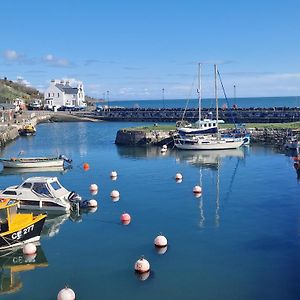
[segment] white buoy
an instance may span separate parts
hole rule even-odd
[[[160,235],[157,236],[154,241],[155,246],[159,247],[163,247],[167,246],[168,242],[166,237],[160,234]]]
[[[110,174],[111,179],[112,178],[116,178],[118,175],[116,171],[112,171]]]
[[[166,247],[155,247],[156,251],[159,255],[162,255],[166,253],[168,248],[168,246],[164,246]]]
[[[94,191],[90,191],[91,195],[94,196],[98,194],[98,190]]]
[[[118,202],[120,199],[120,197],[111,197],[111,200],[114,202]]]
[[[148,261],[143,257],[145,256],[141,256],[141,258],[136,262],[134,267],[136,272],[140,273],[144,273],[149,271],[150,269],[150,265]]]
[[[181,173],[178,173],[175,175],[175,179],[178,180],[182,180],[183,177]]]
[[[90,213],[95,213],[97,211],[98,207],[90,207],[88,211]]]
[[[97,207],[98,205],[96,200],[95,199],[92,199],[88,200],[87,206],[90,208]]]
[[[166,153],[167,151],[167,145],[163,145],[161,149],[161,153]]]
[[[119,198],[120,197],[120,193],[116,190],[113,190],[110,194],[111,197],[114,198]]]
[[[98,187],[97,184],[91,184],[90,186],[90,190],[91,192],[98,191]]]
[[[142,273],[137,273],[136,271],[136,275],[139,280],[144,281],[148,279],[150,275],[150,271]]]
[[[201,194],[202,193],[202,189],[201,186],[197,185],[195,187],[194,185],[193,192],[195,194]]]
[[[31,255],[36,253],[37,249],[35,245],[36,244],[30,243],[26,244],[25,245],[23,248],[23,254],[27,255]]]
[[[57,300],[75,300],[76,294],[75,296],[75,292],[71,289],[67,287],[63,288],[65,289],[60,290],[60,291],[57,296]]]
[[[37,255],[37,253],[33,253],[35,254],[32,254],[28,255],[26,254],[22,255],[24,256],[24,261],[27,263],[31,263],[35,262],[35,259]]]

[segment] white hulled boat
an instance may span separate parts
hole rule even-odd
[[[4,168],[39,168],[58,167],[63,167],[65,161],[69,163],[73,162],[72,161],[64,156],[65,155],[59,155],[61,156],[51,157],[20,157],[4,158],[0,158],[0,160],[2,163]]]
[[[30,177],[23,182],[19,185],[13,186],[8,187],[0,192],[0,198],[8,198],[16,200],[19,200],[19,208],[24,209],[36,210],[51,211],[70,211],[74,203],[81,201],[81,197],[80,197],[75,193],[68,190],[62,186],[56,177]]]
[[[218,150],[235,149],[240,147],[244,144],[243,138],[229,137],[222,137],[217,133],[216,135],[198,134],[187,136],[183,136],[179,135],[179,137],[174,139],[174,143],[177,148],[183,150]],[[215,87],[216,109],[216,126],[218,130],[219,119],[218,121],[218,104],[217,81],[217,67],[218,66],[214,65],[215,81]],[[199,95],[199,99],[201,99],[201,80],[199,80]],[[201,120],[201,111],[200,106],[201,100],[199,100],[199,120]],[[201,69],[201,64],[199,64],[199,69]],[[199,75],[202,73],[199,71]]]

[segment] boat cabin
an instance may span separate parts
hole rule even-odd
[[[18,201],[6,198],[2,198],[4,199],[0,199],[0,233],[6,232],[10,230],[12,226],[15,215],[16,217],[17,211],[17,207]]]
[[[68,199],[70,192],[62,186],[56,177],[33,177],[26,179],[23,183],[18,186],[11,186],[7,188],[0,193],[0,197],[8,197],[13,198],[20,201],[20,207],[26,209],[36,209],[53,210],[57,209],[66,211],[70,209],[70,205]]]

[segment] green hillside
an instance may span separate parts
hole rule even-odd
[[[0,79],[0,102],[9,102],[15,99],[16,98],[21,98],[28,102],[33,99],[41,99],[43,98],[43,94],[42,94],[37,90],[31,87],[26,86],[22,84],[5,79]]]

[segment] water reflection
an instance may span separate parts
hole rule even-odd
[[[245,156],[245,152],[243,148],[226,150],[202,151],[173,151],[178,162],[186,162],[194,166],[204,168],[209,168],[217,170],[222,162],[225,158],[234,158],[243,159]]]
[[[162,154],[160,149],[162,148],[153,146],[154,147],[133,147],[121,146],[117,146],[117,151],[120,156],[130,158],[151,158],[159,156],[166,156],[170,155],[170,151],[169,150],[166,152]]]
[[[27,174],[31,176],[35,174],[32,173],[43,173],[56,172],[61,174],[62,175],[69,171],[72,167],[70,166],[66,167],[56,167],[30,168],[3,168],[1,172],[0,171],[0,176],[17,175],[25,175]]]
[[[68,220],[70,216],[70,214],[48,214],[43,227],[42,232],[42,236],[52,237],[58,234],[60,229],[60,226]]]
[[[23,285],[20,274],[21,272],[30,271],[35,269],[39,267],[47,267],[48,263],[45,255],[41,247],[42,246],[37,246],[37,250],[36,254],[29,259],[29,258],[23,255],[21,248],[8,251],[0,253],[0,295],[14,293],[19,291],[22,289]]]
[[[209,205],[207,188],[210,184],[206,181],[210,179],[207,175],[204,181],[203,179],[203,172],[211,172],[213,181],[212,185],[214,186],[215,193],[214,216],[214,226],[219,228],[221,219],[220,212],[220,173],[222,164],[224,160],[230,159],[230,160],[234,159],[232,174],[226,191],[222,192],[223,199],[227,198],[231,192],[234,180],[239,164],[239,162],[245,158],[245,148],[240,148],[238,149],[210,151],[177,151],[175,152],[176,161],[182,163],[187,163],[198,168],[199,168],[199,184],[203,190],[202,194],[196,194],[195,197],[199,199],[199,207],[200,215],[199,226],[204,228],[206,220],[205,214],[207,216],[209,209]]]

